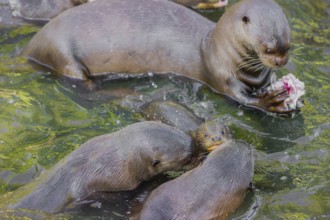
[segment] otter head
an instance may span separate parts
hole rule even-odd
[[[198,146],[202,150],[212,151],[213,150],[220,145],[226,142],[231,139],[231,135],[227,126],[221,124],[217,122],[211,121],[207,121],[199,126],[195,133],[195,140]]]
[[[190,143],[189,146],[180,144],[174,145],[164,145],[154,146],[152,151],[147,160],[148,162],[148,168],[149,172],[152,176],[168,171],[176,170],[180,168],[190,162],[192,158],[192,146],[191,148],[192,143]]]
[[[251,56],[252,58],[259,58],[263,65],[272,68],[283,67],[288,61],[289,56],[288,52],[290,48],[291,41],[289,24],[280,6],[272,0],[243,0],[233,7],[231,9],[235,16],[235,28],[237,33],[237,40],[244,48],[246,55]]]
[[[183,132],[168,125],[162,123],[150,121],[143,123],[148,124],[148,126],[143,133],[143,137],[139,137],[143,140],[143,145],[140,146],[137,152],[140,156],[142,163],[145,167],[145,171],[143,173],[143,179],[146,180],[158,174],[168,171],[175,170],[181,167],[190,161],[193,153],[194,147],[191,137]]]

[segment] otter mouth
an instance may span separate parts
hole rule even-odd
[[[287,64],[288,60],[288,56],[280,56],[264,54],[262,54],[259,56],[262,63],[266,66],[272,68],[280,68]]]
[[[217,141],[213,143],[211,144],[213,145],[211,145],[206,148],[207,152],[210,152],[221,146],[225,141]]]

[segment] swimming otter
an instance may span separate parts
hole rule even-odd
[[[81,200],[93,193],[99,191],[118,191],[131,190],[135,188],[143,181],[147,180],[156,175],[179,167],[190,161],[194,148],[190,137],[186,134],[168,125],[157,122],[147,121],[149,122],[141,122],[130,125],[114,133],[102,135],[94,138],[86,142],[62,160],[48,173],[46,180],[39,185],[33,192],[25,197],[17,204],[12,208],[19,208],[43,210],[51,213],[60,211],[72,202]]]

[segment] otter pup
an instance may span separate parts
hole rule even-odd
[[[148,121],[150,122],[141,122],[130,125],[116,132],[99,136],[92,139],[86,142],[62,160],[48,173],[45,181],[40,184],[33,192],[25,197],[12,208],[36,209],[53,213],[60,211],[72,202],[80,201],[94,192],[103,191],[122,191],[135,189],[141,182],[166,171],[173,170],[189,162],[193,153],[193,145],[190,137],[181,131],[163,123]]]
[[[165,183],[154,190],[148,198],[142,210],[140,218],[144,220],[165,219],[170,219],[183,220],[188,219],[193,220],[226,219],[240,205],[244,197],[245,193],[251,186],[254,169],[254,161],[252,148],[242,141],[230,140],[214,150],[208,156],[202,165],[186,173],[175,179]]]
[[[132,74],[152,72],[157,73],[175,72],[205,82],[219,92],[225,94],[242,104],[271,112],[288,113],[297,109],[286,109],[283,102],[289,96],[284,89],[273,91],[262,90],[269,86],[274,76],[272,69],[281,67],[288,62],[288,52],[291,44],[290,29],[286,18],[280,6],[272,0],[243,0],[229,8],[216,24],[210,21],[193,11],[168,1],[152,0],[141,0],[137,1],[127,0],[97,0],[97,1],[67,10],[43,27],[31,40],[23,53],[34,64],[72,79],[85,81],[91,89],[93,78],[104,76],[113,76],[121,73]],[[264,91],[259,93],[255,91]]]

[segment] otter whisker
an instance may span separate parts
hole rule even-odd
[[[255,67],[254,66],[261,64],[261,61],[259,60],[250,60],[252,61],[248,60],[250,61],[243,62],[238,66],[236,70],[238,71],[239,70],[244,69],[251,70]]]
[[[243,57],[240,61],[240,63],[237,68],[236,71],[243,69],[246,69],[248,71],[253,70],[257,71],[263,68],[260,68],[264,65],[260,60],[258,57],[252,56],[245,56],[247,57]]]
[[[265,69],[263,68],[267,67],[261,62],[257,65],[256,66],[256,71],[261,71]]]
[[[248,56],[250,57],[245,57],[241,59],[240,58],[240,62],[245,63],[256,62],[254,61],[260,62],[260,59],[257,57],[252,57]]]
[[[257,61],[252,62],[248,63],[245,63],[244,66],[241,66],[240,69],[245,69],[247,71],[259,71],[263,69],[264,68],[264,64],[259,60]]]

